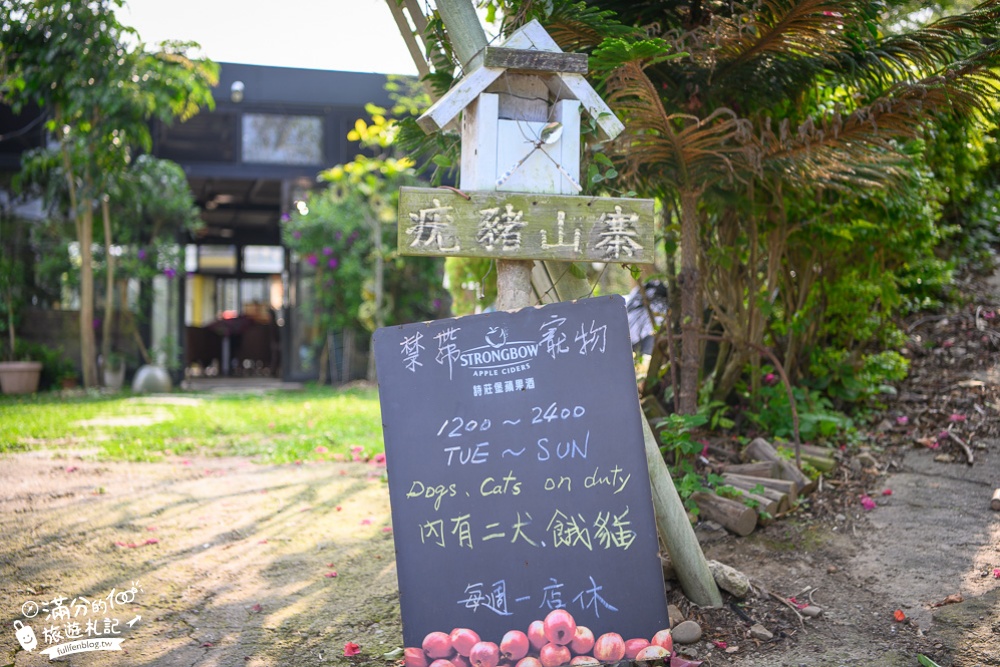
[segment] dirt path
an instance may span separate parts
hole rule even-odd
[[[0,612],[5,630],[0,636],[0,665],[46,665],[44,628],[57,623],[59,597],[72,622],[115,620],[123,652],[97,651],[59,658],[70,665],[201,665],[302,666],[374,661],[401,643],[389,505],[381,467],[360,463],[259,466],[242,459],[176,460],[159,464],[93,463],[86,452],[45,451],[0,457]],[[988,509],[989,494],[1000,466],[1000,443],[990,442],[974,466],[936,464],[928,451],[910,451],[884,484],[893,491],[876,510],[825,523],[788,519],[745,539],[704,533],[706,553],[749,574],[761,598],[745,607],[777,635],[771,642],[753,642],[731,608],[715,611],[687,610],[702,620],[707,634],[693,651],[710,665],[914,665],[918,651],[933,656],[944,666],[1000,665],[1000,582],[991,573],[1000,563],[1000,514]],[[768,603],[768,590],[791,596],[808,586],[815,588],[814,599],[825,614],[800,626],[791,611]],[[21,650],[10,628],[27,602],[49,603],[32,621],[40,647],[31,653]],[[136,583],[134,601],[94,613],[96,599],[126,595]],[[930,604],[960,592],[966,601],[932,611]],[[362,646],[362,658],[344,659],[343,646],[350,641]],[[902,609],[913,623],[895,623],[893,610]],[[728,654],[711,642],[722,639],[738,649]],[[670,598],[684,603],[676,589]]]
[[[84,639],[87,619],[99,621],[96,630],[104,632],[104,618],[116,620],[123,653],[102,650],[69,656],[68,665],[321,665],[342,654],[345,641],[361,643],[367,653],[378,655],[400,644],[395,568],[384,469],[365,464],[259,466],[242,459],[180,460],[157,464],[96,463],[69,452],[40,452],[0,458],[0,617],[5,631],[0,634],[0,665],[46,665],[44,628],[79,621]],[[31,622],[40,647],[32,652],[22,651],[10,629],[27,602],[50,603]],[[131,603],[95,611],[92,604],[116,590],[112,600],[134,585],[138,588]],[[50,601],[63,597],[64,612]],[[86,596],[91,607],[81,606],[78,596]],[[126,624],[136,616],[142,617],[129,628]]]

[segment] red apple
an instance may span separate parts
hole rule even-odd
[[[457,653],[448,660],[456,667],[472,667],[468,657],[467,657]]]
[[[634,659],[638,662],[650,661],[669,658],[670,652],[660,646],[654,645],[649,645],[641,650]]]
[[[642,638],[633,638],[625,641],[625,659],[634,660],[637,654],[646,647],[650,646],[650,642]]]
[[[449,636],[452,646],[461,656],[469,656],[472,646],[481,641],[480,637],[475,631],[465,628],[454,628]]]
[[[617,662],[623,658],[625,654],[625,643],[621,635],[614,633],[607,633],[600,636],[595,642],[593,653],[595,658],[599,661],[603,663]]]
[[[550,612],[546,617],[544,621],[544,630],[546,638],[552,643],[561,645],[565,645],[570,643],[574,637],[577,625],[572,615],[564,609],[557,609]]]
[[[591,665],[596,666],[601,664],[596,658],[588,655],[579,655],[572,658],[569,665],[580,666],[586,666]]]
[[[579,657],[590,653],[594,647],[595,639],[591,630],[585,626],[577,626],[572,640],[569,645],[572,652]]]
[[[664,629],[657,632],[653,637],[650,643],[655,646],[660,646],[670,653],[673,649],[673,641],[671,631],[670,629]]]
[[[493,642],[480,641],[471,648],[469,655],[469,661],[473,667],[497,667],[500,661],[500,654],[499,647]]]
[[[543,667],[558,667],[570,663],[572,657],[569,648],[563,645],[552,643],[548,643],[540,649],[539,655],[539,659]]]
[[[540,661],[535,657],[530,657],[530,656],[522,659],[516,663],[515,667],[543,667]]]
[[[526,656],[530,647],[529,639],[525,633],[518,630],[513,630],[506,633],[502,639],[499,646],[502,658],[514,662],[518,661]]]
[[[540,620],[535,620],[529,624],[527,634],[531,647],[534,651],[539,651],[548,641],[545,635],[544,626],[544,622]]]
[[[450,660],[444,659],[437,659],[430,663],[429,667],[454,667],[454,664]]]
[[[404,651],[404,667],[428,667],[428,662],[423,649],[418,647],[407,647]]]
[[[428,634],[423,640],[422,647],[428,657],[432,659],[448,659],[452,654],[453,648],[451,640],[449,635],[443,632],[436,631]]]

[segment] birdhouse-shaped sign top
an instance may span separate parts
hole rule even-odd
[[[465,190],[532,193],[573,194],[580,192],[580,109],[594,118],[603,139],[613,139],[625,128],[583,76],[588,71],[586,54],[564,53],[536,20],[517,30],[501,47],[486,47],[483,64],[465,77],[417,120],[427,133],[439,131],[462,113],[461,188]]]

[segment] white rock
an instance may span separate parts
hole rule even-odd
[[[718,586],[731,594],[735,597],[742,599],[746,597],[750,590],[750,584],[749,579],[746,575],[732,567],[714,560],[707,560],[708,566]]]

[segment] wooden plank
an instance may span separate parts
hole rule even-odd
[[[462,112],[476,97],[506,71],[502,69],[482,67],[475,70],[453,87],[423,114],[417,120],[418,125],[428,133],[436,132],[442,129]]]
[[[558,72],[584,74],[588,73],[588,58],[586,54],[578,53],[568,53],[498,47],[486,47],[484,55],[484,65],[488,67],[497,67],[512,70],[523,70],[535,72]]]
[[[464,196],[448,189],[412,188],[405,187],[400,190],[398,217],[398,246],[401,254],[423,256],[462,256],[525,260],[531,259],[628,263],[652,263],[654,252],[654,203],[649,199],[587,197],[521,193],[471,192]]]
[[[580,101],[585,112],[595,119],[604,139],[611,140],[618,136],[624,129],[624,125],[614,114],[597,92],[590,85],[582,75],[576,74],[561,74],[545,79],[550,89],[557,98],[562,99],[569,97]]]

